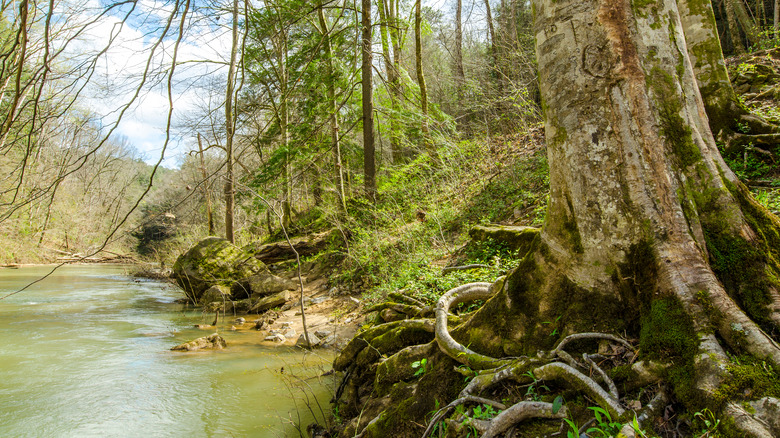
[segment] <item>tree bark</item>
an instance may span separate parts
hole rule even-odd
[[[780,38],[778,34],[780,30],[780,0],[774,0],[773,28],[774,30],[775,38]]]
[[[237,50],[239,42],[238,35],[238,0],[233,0],[232,13],[232,38],[230,62],[227,83],[225,105],[226,147],[226,179],[224,191],[225,191],[225,238],[232,243],[234,242],[234,196],[233,144],[235,124],[233,109],[233,105],[237,58]]]
[[[337,207],[342,213],[346,213],[346,203],[344,193],[344,185],[341,154],[340,137],[340,128],[338,108],[335,91],[335,74],[333,62],[333,54],[330,36],[330,31],[324,14],[322,1],[320,0],[318,4],[318,17],[323,38],[323,43],[326,60],[326,72],[329,104],[331,131],[331,139],[334,156],[335,180],[337,199]]]
[[[197,138],[199,150],[200,168],[203,180],[202,182],[203,186],[203,192],[206,203],[208,227],[208,235],[211,236],[215,235],[215,231],[213,214],[208,180],[208,176],[206,171],[204,155],[204,150],[202,144],[200,133],[197,133]]]
[[[456,3],[455,28],[455,48],[454,52],[455,64],[455,78],[458,100],[459,105],[463,106],[463,92],[465,77],[463,64],[462,41],[463,37],[462,24],[462,0],[457,0]]]
[[[422,23],[421,0],[416,0],[415,5],[415,61],[417,78],[420,94],[420,106],[422,117],[421,129],[425,151],[432,157],[436,157],[436,153],[434,145],[430,138],[429,129],[427,88],[424,73],[424,69],[422,61],[422,38],[421,31]]]
[[[361,68],[362,74],[362,99],[364,154],[364,188],[366,197],[373,202],[376,197],[376,179],[375,156],[374,126],[373,103],[372,96],[373,92],[372,77],[372,39],[371,16],[371,0],[362,0],[361,4],[362,22],[362,64]]]
[[[752,114],[740,101],[731,85],[717,32],[717,27],[711,3],[692,0],[677,0],[686,41],[688,54],[693,66],[697,84],[709,119],[709,126],[716,139],[726,144],[733,138],[739,124],[747,124],[752,134],[770,134],[778,131],[778,127]]]
[[[693,382],[672,382],[680,397],[691,397],[690,389],[704,399],[711,398],[725,375],[726,350],[746,352],[780,367],[780,301],[777,256],[780,239],[780,221],[757,204],[720,157],[710,130],[689,58],[676,1],[653,2],[654,7],[632,7],[630,0],[534,0],[536,43],[542,97],[546,104],[545,125],[550,173],[550,199],[546,221],[538,245],[507,278],[499,294],[487,302],[465,326],[453,331],[453,336],[476,351],[496,357],[519,356],[553,344],[546,321],[560,320],[560,336],[585,331],[620,332],[625,329],[648,342],[659,329],[688,334],[701,355],[679,350],[675,353],[693,373]],[[669,309],[679,309],[680,320],[665,319]],[[500,341],[483,333],[482,326],[502,335]],[[736,257],[736,266],[723,257]]]
[[[738,55],[744,53],[744,46],[741,39],[739,26],[737,21],[734,2],[739,0],[725,0],[725,8],[730,39],[735,54]]]
[[[398,121],[400,109],[399,104],[402,98],[401,94],[398,56],[396,48],[397,46],[393,33],[398,31],[391,30],[396,24],[396,20],[391,14],[392,8],[390,8],[386,0],[377,0],[380,19],[380,33],[382,46],[382,50],[388,81],[388,94],[390,98],[391,106],[391,113],[389,117],[391,154],[394,163],[400,163],[403,159],[403,152],[401,148],[399,132],[400,129]],[[391,42],[394,49],[391,55]]]

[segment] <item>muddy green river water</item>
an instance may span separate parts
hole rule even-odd
[[[46,279],[17,294],[0,301],[0,437],[258,437],[299,436],[296,425],[312,423],[312,411],[320,420],[333,390],[333,380],[316,377],[329,368],[333,354],[320,352],[313,354],[286,347],[275,348],[258,345],[260,333],[220,331],[228,343],[227,350],[183,353],[169,351],[172,346],[212,333],[194,328],[193,324],[210,323],[213,315],[205,316],[174,301],[182,295],[175,287],[158,282],[134,280],[126,275],[126,267],[105,265],[63,266]],[[16,269],[0,269],[0,297],[51,272],[50,267],[28,267]]]

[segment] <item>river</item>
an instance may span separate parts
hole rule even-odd
[[[174,302],[183,295],[174,286],[154,281],[139,281],[126,276],[127,267],[106,265],[65,266],[27,290],[0,301],[0,437],[257,437],[300,436],[294,424],[310,424],[313,412],[319,420],[329,408],[328,401],[333,390],[333,380],[316,378],[331,366],[332,354],[325,352],[307,353],[288,347],[263,347],[258,344],[260,333],[219,330],[229,345],[225,351],[170,352],[172,346],[212,333],[194,328],[195,324],[210,323],[214,315],[204,315]],[[0,297],[50,273],[52,267],[27,267],[16,269],[0,269]]]

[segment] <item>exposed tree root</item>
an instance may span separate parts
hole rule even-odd
[[[455,360],[474,369],[488,369],[511,363],[506,359],[497,359],[477,353],[467,348],[453,339],[448,330],[447,321],[449,310],[452,306],[463,302],[488,299],[495,294],[495,290],[491,290],[492,283],[471,283],[454,288],[447,292],[439,299],[435,310],[436,320],[436,341],[443,352]]]
[[[552,403],[522,401],[504,410],[497,416],[489,421],[489,426],[482,436],[482,438],[492,438],[498,436],[506,431],[516,424],[528,419],[535,418],[558,419],[566,418],[568,414],[568,410],[563,407],[556,411]]]

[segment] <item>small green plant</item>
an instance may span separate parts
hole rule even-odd
[[[486,404],[476,406],[473,410],[472,416],[474,419],[487,420],[494,418],[498,413],[494,407]]]
[[[697,438],[701,438],[718,436],[717,432],[720,422],[720,420],[716,418],[713,412],[706,408],[705,409],[694,414],[694,428]]]
[[[541,401],[541,394],[537,391],[542,390],[549,392],[551,390],[547,386],[539,383],[540,381],[535,377],[531,371],[528,371],[525,375],[534,381],[530,384],[529,384],[525,394],[525,398],[534,401]]]
[[[623,424],[618,421],[613,421],[610,414],[604,409],[600,407],[590,407],[589,409],[593,410],[597,425],[590,428],[585,432],[590,436],[596,436],[606,438],[617,436]]]
[[[427,358],[424,358],[418,361],[414,361],[411,366],[412,368],[417,370],[414,375],[415,377],[423,375],[427,372],[427,365],[428,361]]]

